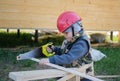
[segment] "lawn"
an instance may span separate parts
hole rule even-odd
[[[120,47],[98,47],[97,49],[102,51],[103,53],[107,55],[107,58],[103,59],[102,60],[95,63],[94,67],[95,71],[95,75],[120,75],[120,60],[119,62],[120,56]],[[115,78],[117,79],[109,79],[106,81],[120,81],[120,78]]]
[[[8,78],[8,73],[12,71],[18,71],[33,70],[47,68],[44,66],[40,67],[37,63],[29,60],[20,61],[16,61],[16,56],[20,54],[21,53],[23,53],[32,49],[33,49],[35,48],[25,47],[20,47],[22,48],[18,47],[20,48],[13,48],[7,49],[1,48],[0,51],[0,65],[1,63],[0,68],[0,81],[12,81],[12,80]],[[105,47],[97,47],[95,48],[101,51],[108,56],[107,57],[107,58],[102,59],[101,61],[95,62],[94,67],[95,71],[95,75],[120,75],[120,60],[119,62],[120,54],[120,47],[116,47],[109,46]],[[113,79],[109,78],[105,80],[108,81],[120,81],[120,78],[117,78]]]

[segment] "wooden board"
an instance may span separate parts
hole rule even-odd
[[[45,79],[59,77],[63,77],[60,79],[56,81],[62,81],[71,80],[72,77],[72,80],[74,76],[75,78],[75,75],[61,70],[55,69],[48,69],[44,70],[39,70],[25,71],[11,72],[9,74],[9,78],[10,78],[16,81],[26,81],[30,80]],[[89,68],[89,67],[94,65],[91,64],[87,64],[79,68],[66,68],[69,70],[74,70],[80,72],[85,73],[87,68]],[[80,76],[76,76],[76,81],[79,81],[77,79],[81,80],[80,79]]]
[[[120,30],[120,8],[119,10],[120,4],[120,0],[82,0],[44,0],[0,0],[0,28],[26,28],[45,29],[56,29],[56,22],[58,15],[64,11],[69,11],[67,10],[74,11],[78,14],[78,15],[82,17],[83,21],[83,25],[86,30]]]
[[[41,79],[45,79],[53,77],[53,78],[57,77],[61,77],[67,74],[66,72],[62,71],[55,69],[57,70],[53,69],[50,69],[46,70],[40,70],[26,71],[14,72],[10,72],[9,75],[10,78],[16,81],[17,80],[22,80],[20,81],[25,80],[27,81],[28,80],[34,80]]]

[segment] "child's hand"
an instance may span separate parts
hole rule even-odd
[[[49,59],[47,58],[43,58],[45,59],[41,59],[39,63],[41,65],[45,65],[43,64],[49,63]]]
[[[49,43],[42,46],[42,55],[43,53],[46,57],[50,57],[54,55],[55,54],[54,49],[53,43]]]

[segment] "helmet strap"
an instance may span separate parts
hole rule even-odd
[[[71,28],[72,28],[72,36],[74,37],[75,36],[74,29],[73,24]]]
[[[81,21],[77,21],[79,22],[76,22],[81,28],[84,26],[80,23],[78,23]]]
[[[72,34],[72,39],[71,40],[72,42],[76,40],[78,37],[83,36],[83,27],[81,23],[79,23],[80,21],[75,22],[79,25],[80,28],[81,26],[81,30],[79,31],[80,32],[75,35],[75,32],[74,25],[71,26]]]
[[[72,36],[71,43],[75,42],[78,38],[84,36],[85,34],[83,30],[82,30],[78,33],[73,37]]]
[[[71,42],[73,42],[78,38],[86,34],[84,33],[83,28],[83,27],[81,23],[78,22],[80,21],[76,22],[79,26],[80,28],[81,26],[81,31],[80,29],[79,33],[75,34],[74,31],[75,33],[74,26],[73,24],[71,28],[72,29],[72,33],[73,37],[72,36]]]

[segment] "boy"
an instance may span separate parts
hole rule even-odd
[[[84,64],[90,63],[91,61],[91,55],[89,53],[90,46],[90,42],[88,38],[83,29],[81,21],[82,19],[75,13],[71,11],[68,11],[63,13],[58,17],[57,22],[57,27],[59,31],[59,32],[63,33],[63,34],[65,38],[65,40],[64,40],[62,45],[61,48],[56,47],[52,46],[50,47],[46,47],[46,49],[48,53],[48,54],[52,52],[56,53],[52,56],[48,58],[42,59],[41,60],[39,63],[40,64],[51,63],[64,66],[69,67],[79,67],[83,65]],[[80,80],[83,81],[91,81],[87,79],[82,79],[84,80]]]

